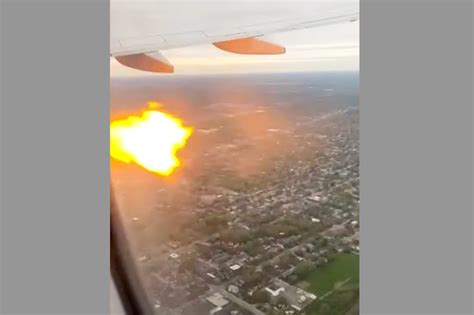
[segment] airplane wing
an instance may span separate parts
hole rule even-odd
[[[281,54],[285,52],[285,48],[277,44],[265,40],[265,35],[358,20],[359,14],[358,1],[348,0],[308,0],[304,2],[290,1],[261,1],[240,0],[203,1],[135,0],[111,0],[111,28],[110,55],[126,66],[141,70],[155,72],[173,72],[174,68],[161,52],[169,49],[204,44],[214,45],[218,49],[240,54]]]

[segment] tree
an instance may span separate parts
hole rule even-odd
[[[328,239],[324,238],[321,242],[321,246],[323,247],[327,247],[328,245]]]
[[[277,297],[276,301],[276,305],[282,305],[287,306],[289,304],[285,296],[281,294]]]
[[[271,263],[267,262],[262,265],[262,267],[263,271],[267,273],[271,273],[274,269],[273,265]]]
[[[190,255],[192,256],[187,257],[181,264],[178,269],[179,272],[182,273],[186,271],[187,270],[192,270],[194,267],[195,263],[197,259],[195,255]]]
[[[298,279],[302,279],[306,277],[310,272],[314,270],[314,265],[310,262],[305,261],[297,265],[294,272]]]
[[[259,290],[255,292],[254,292],[252,296],[250,298],[249,296],[249,301],[253,304],[261,304],[269,302],[269,297],[267,293],[263,290]]]
[[[255,256],[262,252],[263,250],[259,240],[257,238],[256,240],[252,240],[248,242],[244,245],[244,251],[245,251],[251,256]]]
[[[261,272],[256,271],[256,268],[252,267],[248,269],[243,273],[242,278],[245,283],[244,285],[246,288],[250,288],[258,284],[262,283],[265,278],[265,275]]]

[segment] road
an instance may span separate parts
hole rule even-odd
[[[226,298],[236,304],[252,312],[253,314],[258,315],[265,315],[265,313],[264,313],[255,307],[255,306],[248,303],[223,289],[224,288],[219,288],[218,291],[220,293]]]

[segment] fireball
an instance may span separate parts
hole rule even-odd
[[[143,112],[141,116],[132,116],[111,122],[110,127],[110,153],[112,158],[127,163],[134,163],[141,166],[150,171],[163,176],[168,176],[172,174],[175,169],[182,164],[176,154],[181,149],[186,145],[186,142],[192,133],[192,128],[183,125],[181,120],[169,114],[152,109]],[[150,108],[158,108],[157,103],[150,103]]]

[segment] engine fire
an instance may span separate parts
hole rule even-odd
[[[176,154],[182,148],[186,145],[186,142],[192,133],[192,127],[184,126],[181,120],[169,114],[155,110],[155,108],[160,107],[158,103],[153,102],[149,104],[150,109],[143,112],[141,116],[132,116],[111,122],[110,127],[110,154],[112,158],[127,163],[135,163],[154,173],[164,176],[168,176],[172,174],[175,169],[182,164]]]

